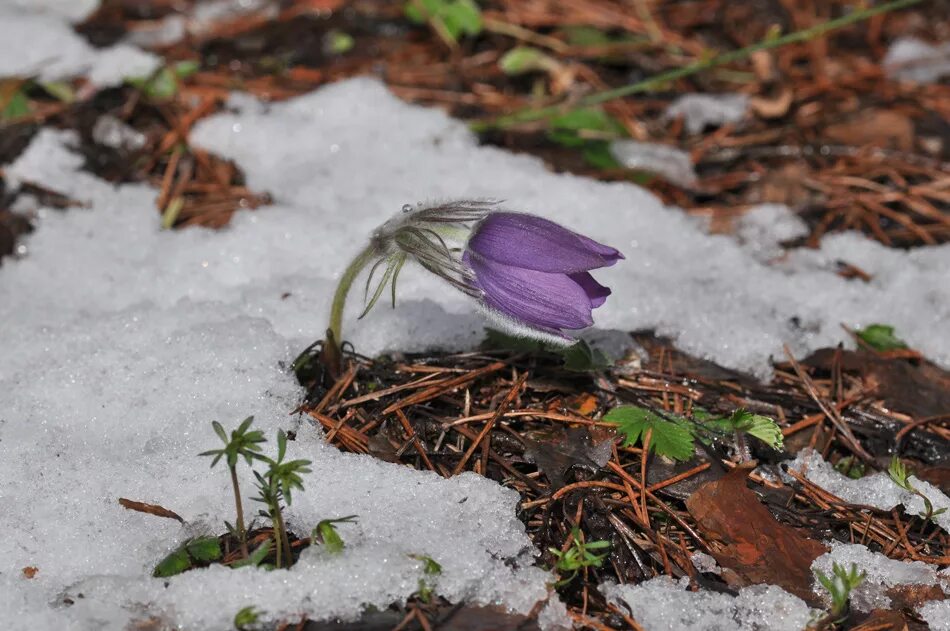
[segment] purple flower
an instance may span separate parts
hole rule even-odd
[[[624,257],[617,249],[599,243],[538,216],[511,212],[491,212],[473,228],[461,260],[471,271],[483,305],[489,312],[500,316],[520,332],[567,340],[573,339],[563,331],[581,329],[593,325],[592,310],[604,304],[611,291],[593,278],[588,271],[612,265]]]

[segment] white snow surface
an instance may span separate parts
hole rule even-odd
[[[795,459],[788,462],[788,469],[800,472],[809,480],[825,490],[847,502],[888,510],[900,505],[911,515],[924,515],[926,505],[920,497],[902,488],[892,481],[886,472],[878,472],[859,479],[853,479],[839,472],[816,451],[806,448],[799,452]],[[946,531],[950,532],[950,499],[939,489],[927,482],[911,475],[908,479],[912,486],[925,495],[931,502],[935,511],[944,508],[949,508],[945,512],[934,517],[935,522]],[[783,474],[787,481],[791,480],[790,476]]]
[[[941,601],[931,601],[926,603],[917,609],[918,613],[930,627],[930,631],[950,631],[950,599]]]
[[[679,97],[668,106],[664,114],[666,118],[673,119],[682,116],[684,120],[684,125],[689,133],[694,134],[701,132],[708,126],[719,126],[729,123],[737,123],[743,119],[748,109],[749,99],[747,95],[738,93],[725,93],[721,94],[686,94]]]
[[[774,585],[758,585],[740,589],[737,596],[709,591],[688,591],[689,580],[684,577],[678,581],[666,576],[660,576],[635,586],[610,584],[601,587],[601,591],[609,601],[627,611],[647,631],[800,631],[806,628],[814,613],[803,600]]]
[[[785,204],[766,203],[755,206],[743,214],[737,221],[736,234],[739,241],[757,260],[766,262],[783,254],[782,242],[805,236],[809,233],[806,223]]]
[[[148,76],[162,61],[156,56],[129,45],[121,44],[102,50],[95,49],[73,30],[67,19],[80,20],[95,9],[98,3],[49,0],[36,3],[23,0],[0,0],[0,77],[36,77],[45,81],[59,80],[87,74],[91,83],[101,88],[119,84],[129,77]]]
[[[859,611],[869,612],[875,609],[888,609],[892,602],[885,592],[888,588],[903,585],[937,585],[946,588],[950,583],[938,574],[936,567],[920,561],[903,561],[891,559],[860,544],[845,544],[832,541],[827,544],[832,549],[814,560],[811,567],[813,571],[819,571],[829,577],[833,576],[834,562],[848,571],[854,563],[858,570],[866,572],[866,577],[851,593],[851,605]],[[815,592],[830,601],[827,591],[815,580]]]
[[[898,79],[924,83],[933,83],[946,76],[950,76],[950,42],[934,45],[914,37],[904,37],[896,40],[892,43],[883,61],[883,65],[889,76]]]

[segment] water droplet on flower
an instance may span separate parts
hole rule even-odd
[[[402,207],[402,211],[403,213],[407,213],[411,211],[412,209],[412,205],[410,204],[404,204]]]

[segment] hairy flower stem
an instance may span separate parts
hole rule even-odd
[[[243,509],[235,466],[230,466],[231,479],[234,492],[236,511],[236,525],[241,551],[244,559],[248,557],[248,552],[246,538],[246,532],[244,524],[244,518]]]
[[[342,339],[342,323],[346,299],[352,285],[359,273],[379,254],[378,248],[374,243],[370,243],[356,256],[345,270],[341,277],[332,301],[329,325],[321,355],[322,362],[333,378],[337,378],[342,371],[342,354],[340,346]]]

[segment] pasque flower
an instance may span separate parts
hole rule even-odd
[[[592,277],[589,271],[612,265],[624,257],[620,252],[541,217],[498,209],[496,202],[462,200],[432,205],[403,206],[402,212],[375,230],[368,246],[358,254],[342,276],[334,298],[324,351],[339,356],[343,310],[349,289],[361,271],[371,264],[364,291],[364,316],[379,299],[387,286],[391,287],[393,305],[398,274],[407,260],[413,260],[451,285],[474,299],[497,324],[515,334],[564,343],[573,340],[568,332],[593,325],[592,310],[602,305],[611,292]],[[370,294],[376,272],[385,266],[382,276]]]
[[[529,335],[571,339],[564,331],[584,328],[593,325],[592,310],[604,304],[611,291],[593,278],[589,271],[612,265],[624,257],[617,249],[599,243],[546,219],[528,214],[501,211],[490,213],[475,225],[461,258],[474,275],[474,285],[481,291],[480,300],[489,314],[501,318],[508,327]]]

